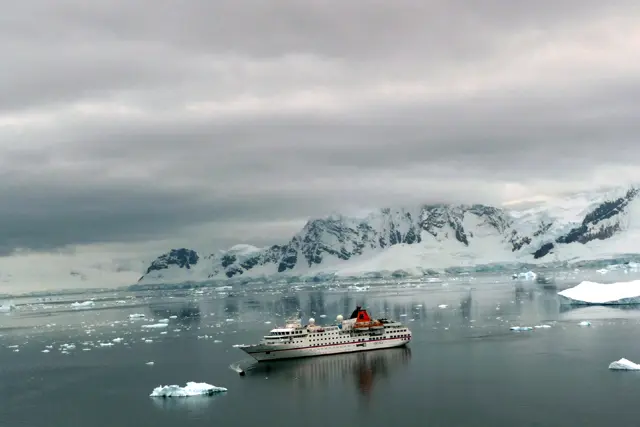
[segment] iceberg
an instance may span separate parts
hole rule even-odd
[[[218,393],[225,392],[228,390],[223,387],[219,387],[205,383],[188,382],[184,388],[177,385],[170,385],[155,387],[149,397],[179,397],[202,396],[206,395],[209,396]]]
[[[8,313],[14,311],[16,308],[16,306],[11,303],[7,304],[0,304],[0,313]]]
[[[575,287],[564,290],[558,293],[561,298],[561,303],[568,305],[617,305],[640,304],[640,280],[635,281],[611,283],[612,284],[605,284],[594,282],[584,281]]]
[[[611,370],[620,370],[635,371],[640,370],[640,365],[639,365],[624,358],[621,358],[620,360],[612,362],[609,366],[610,371]]]

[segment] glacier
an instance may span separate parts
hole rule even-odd
[[[577,267],[592,265],[628,264],[640,261],[640,191],[633,187],[596,192],[585,192],[549,200],[528,206],[495,207],[486,205],[440,204],[380,209],[364,217],[358,218],[338,215],[309,220],[301,230],[284,243],[261,248],[245,244],[236,245],[227,250],[210,252],[188,248],[171,249],[151,262],[138,281],[138,285],[193,283],[242,280],[295,279],[322,281],[334,278],[431,276],[443,273],[452,273],[508,270],[526,272],[538,266]]]

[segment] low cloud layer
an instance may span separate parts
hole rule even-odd
[[[72,246],[106,243],[141,243],[157,240],[205,244],[218,249],[242,240],[260,244],[284,240],[304,219],[337,211],[356,212],[378,206],[435,202],[502,202],[530,196],[624,184],[639,180],[640,130],[640,5],[635,1],[496,2],[425,1],[332,1],[152,2],[113,1],[100,5],[70,0],[50,3],[43,0],[7,5],[0,29],[4,65],[0,71],[0,224],[0,255],[19,249],[46,251]]]

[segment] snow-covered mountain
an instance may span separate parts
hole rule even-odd
[[[153,261],[138,282],[142,284],[175,283],[250,277],[305,276],[333,275],[340,276],[359,276],[373,273],[421,275],[448,268],[510,263],[543,263],[565,261],[593,260],[640,252],[640,191],[634,187],[597,193],[582,193],[543,202],[524,208],[501,208],[483,205],[425,205],[412,208],[384,208],[364,218],[337,216],[311,220],[285,244],[259,248],[248,245],[237,245],[220,253],[203,254],[187,248],[173,249]]]

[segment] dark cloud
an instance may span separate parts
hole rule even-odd
[[[297,224],[305,218],[335,211],[356,212],[376,206],[448,201],[497,203],[528,194],[570,190],[640,179],[633,166],[638,155],[640,75],[639,54],[640,5],[635,1],[500,2],[496,1],[313,1],[131,2],[116,0],[101,5],[69,0],[50,3],[43,0],[12,4],[0,18],[0,42],[4,64],[0,72],[0,231],[0,252],[6,254],[17,248],[47,250],[72,245],[106,242],[135,242],[172,238],[202,226],[214,246],[228,245],[235,235],[265,241],[273,236],[259,235],[260,223],[282,233],[282,224]]]

